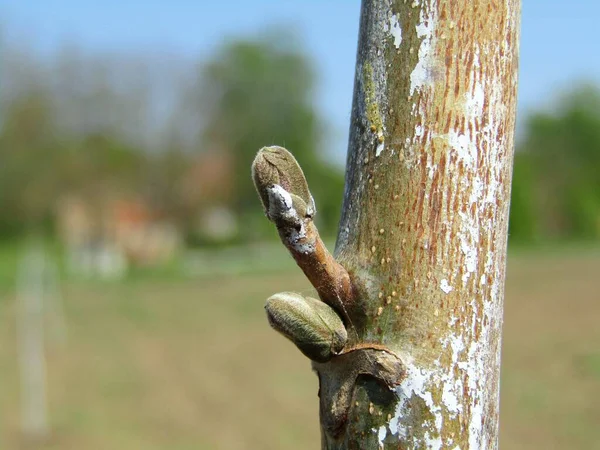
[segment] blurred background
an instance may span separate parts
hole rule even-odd
[[[268,327],[262,307],[267,296],[282,290],[311,291],[264,216],[249,177],[249,165],[260,146],[276,144],[291,148],[305,170],[319,209],[318,226],[332,246],[340,210],[360,7],[359,0],[218,2],[171,1],[0,0],[0,449],[284,449],[319,448],[317,381],[304,357]],[[523,0],[518,122],[511,215],[503,349],[501,443],[503,449],[600,449],[600,241],[600,4],[592,0],[569,3],[557,0]]]

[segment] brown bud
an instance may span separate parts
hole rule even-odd
[[[266,214],[269,219],[276,223],[281,220],[288,221],[295,221],[314,216],[315,212],[315,205],[302,170],[296,160],[290,152],[280,146],[263,147],[258,153],[252,165],[252,177]]]

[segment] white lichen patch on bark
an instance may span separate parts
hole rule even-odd
[[[418,61],[410,76],[410,94],[413,95],[415,91],[433,83],[432,75],[434,70],[435,60],[434,54],[435,42],[435,33],[437,17],[435,8],[431,7],[429,2],[424,1],[421,5],[420,17],[419,22],[416,26],[417,37],[421,40],[418,50]]]
[[[441,381],[439,370],[435,368],[424,368],[412,361],[410,357],[406,357],[407,375],[404,381],[396,388],[396,393],[399,399],[394,416],[389,423],[389,429],[392,434],[399,437],[403,442],[411,444],[415,448],[440,449],[443,443],[440,436],[443,423],[442,407],[435,401],[432,395],[434,384]],[[422,436],[418,433],[409,433],[410,427],[408,423],[404,423],[406,418],[410,418],[413,405],[418,401],[423,403],[431,414],[431,418],[421,425],[424,431]]]
[[[268,189],[269,199],[269,209],[268,214],[270,217],[274,217],[278,214],[282,214],[290,216],[292,218],[296,218],[297,214],[293,207],[291,195],[280,185],[274,185]]]
[[[447,279],[442,279],[440,283],[440,288],[443,292],[447,294],[451,292],[453,289],[453,288],[449,283]]]
[[[402,42],[402,30],[398,18],[395,14],[392,14],[389,20],[389,30],[390,34],[394,41],[394,48],[399,49]]]
[[[378,158],[385,148],[385,141],[383,129],[378,135],[378,144],[376,148],[376,158],[377,156]]]
[[[465,347],[464,336],[459,334],[450,334],[441,347],[449,353],[451,360],[450,364],[442,363],[441,356],[429,367],[424,367],[407,357],[405,361],[407,365],[407,377],[396,390],[399,400],[395,413],[386,427],[380,427],[379,435],[381,444],[389,432],[416,448],[425,448],[435,450],[461,447],[457,442],[463,437],[459,434],[442,436],[444,425],[448,419],[456,419],[468,408],[471,419],[469,425],[469,450],[486,450],[495,447],[495,437],[484,433],[481,426],[485,411],[485,395],[483,383],[489,370],[488,342],[491,337],[488,329],[484,329],[480,340],[470,342],[468,349]],[[404,422],[418,402],[424,403],[431,414],[431,418],[422,424],[425,431],[421,436],[417,433],[409,433],[410,427]],[[487,302],[484,308],[484,315],[491,318],[497,313],[492,302]],[[441,397],[434,398],[433,393],[441,393]],[[467,380],[466,387],[463,380]]]
[[[297,224],[298,228],[292,226],[287,228],[286,241],[297,251],[306,254],[312,253],[316,250],[314,243],[305,241],[306,235],[306,225],[303,217],[300,216],[294,207],[291,195],[281,186],[276,184],[271,187],[267,188],[269,199],[269,209],[267,213],[270,218],[282,217],[286,222]],[[312,214],[313,210],[308,213]]]

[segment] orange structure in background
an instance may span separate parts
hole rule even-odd
[[[57,208],[57,229],[59,238],[66,247],[68,264],[74,271],[90,275],[95,274],[108,277],[123,275],[129,266],[148,266],[166,263],[174,257],[180,247],[181,236],[177,229],[169,220],[140,200],[105,196],[98,199],[85,198],[78,195],[71,195],[62,199]]]

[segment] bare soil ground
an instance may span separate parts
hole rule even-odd
[[[287,342],[268,327],[262,306],[269,295],[282,290],[311,291],[299,271],[285,274],[220,276],[194,281],[145,279],[112,284],[70,283],[63,286],[69,338],[65,347],[48,342],[49,401],[54,435],[45,443],[27,443],[19,436],[19,404],[14,295],[7,291],[0,303],[0,449],[36,448],[69,450],[240,449],[319,449],[317,394],[317,380],[306,359]],[[506,294],[501,405],[501,449],[600,449],[600,255],[586,252],[565,254],[521,254],[510,259]]]

